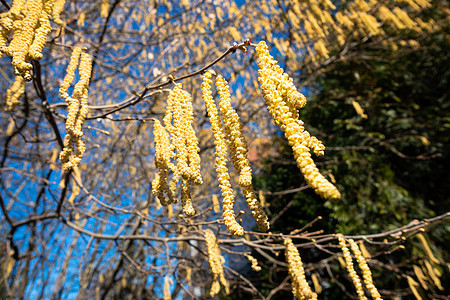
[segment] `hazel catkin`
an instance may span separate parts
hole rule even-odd
[[[92,67],[92,61],[88,53],[81,52],[80,63],[78,69],[80,79],[75,86],[72,97],[67,94],[67,89],[73,79],[74,73],[76,66],[80,49],[75,48],[71,56],[70,63],[68,67],[67,74],[60,88],[60,95],[67,102],[69,111],[66,121],[66,135],[64,143],[64,147],[59,156],[63,166],[63,170],[68,170],[78,165],[86,149],[85,144],[81,139],[83,134],[81,129],[84,121],[88,113],[88,90]]]
[[[220,255],[220,250],[218,245],[217,240],[213,232],[209,229],[204,231],[205,242],[207,246],[208,260],[211,273],[213,281],[210,293],[211,297],[212,297],[220,291],[220,283],[225,289],[226,293],[229,293],[229,285],[224,275],[223,269],[223,265],[225,261],[224,257]]]
[[[354,284],[357,293],[360,300],[367,300],[366,296],[364,294],[363,286],[362,286],[360,277],[358,275],[355,270],[353,266],[353,261],[349,250],[346,245],[346,242],[342,235],[343,234],[338,234],[339,245],[343,253],[343,254],[345,261],[347,270]]]
[[[293,150],[297,165],[304,176],[306,181],[314,190],[317,194],[326,199],[336,199],[340,198],[340,194],[336,187],[326,179],[319,171],[311,157],[310,150],[319,155],[323,154],[324,145],[317,138],[310,136],[303,126],[303,122],[298,119],[298,113],[295,108],[302,107],[306,101],[295,88],[292,83],[292,79],[281,70],[278,66],[269,53],[268,48],[263,40],[256,47],[259,68],[258,77],[265,101],[268,109],[276,124],[283,130],[288,141]]]
[[[15,80],[11,86],[7,91],[6,94],[6,110],[9,111],[14,109],[20,102],[19,103],[19,98],[24,94],[25,90],[25,80],[20,76],[16,76]]]
[[[202,95],[210,121],[214,136],[214,143],[216,148],[215,157],[215,166],[223,199],[223,217],[225,226],[231,234],[240,236],[244,234],[244,231],[241,225],[236,221],[234,211],[234,203],[235,201],[233,191],[231,187],[230,179],[227,166],[227,150],[224,138],[224,134],[221,126],[221,122],[218,116],[218,112],[212,96],[211,85],[211,78],[212,76],[210,72],[206,72],[202,77],[203,81],[202,84]]]
[[[363,275],[364,282],[371,295],[373,299],[377,300],[381,300],[382,299],[377,289],[373,283],[372,276],[372,274],[368,265],[358,246],[354,240],[349,238],[349,242],[353,253],[358,263],[360,269]]]
[[[289,274],[291,278],[293,294],[300,300],[313,299],[317,299],[317,294],[312,291],[306,279],[305,274],[302,262],[299,253],[297,249],[293,244],[291,239],[284,239],[284,245],[286,246],[285,251],[285,256],[288,267]]]
[[[270,225],[269,224],[268,219],[260,203],[257,199],[252,184],[252,170],[247,156],[248,148],[245,138],[242,133],[242,125],[238,115],[231,105],[230,91],[227,82],[223,77],[219,75],[216,80],[217,89],[220,96],[220,109],[223,116],[225,132],[233,162],[234,167],[239,175],[239,184],[241,187],[247,203],[257,224],[258,228],[262,231],[267,231]]]
[[[158,120],[154,120],[153,130],[155,143],[155,164],[158,170],[158,174],[152,182],[152,191],[158,199],[160,201],[161,205],[166,206],[172,203],[176,203],[175,196],[175,191],[171,189],[168,183],[168,171],[171,164],[170,160],[173,155],[171,151],[170,144],[169,135],[165,129]],[[165,193],[169,199],[167,201],[164,195]]]

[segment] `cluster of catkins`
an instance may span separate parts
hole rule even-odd
[[[14,109],[20,102],[19,103],[19,98],[24,94],[25,90],[25,80],[20,76],[16,76],[14,83],[8,89],[6,93],[6,110],[9,111]]]
[[[152,190],[161,204],[165,206],[177,202],[176,192],[177,184],[181,177],[181,199],[183,207],[183,212],[190,217],[195,214],[190,193],[191,183],[202,184],[202,178],[200,172],[200,160],[198,142],[193,126],[193,115],[192,98],[190,94],[182,89],[182,85],[178,83],[169,95],[165,115],[163,120],[164,126],[156,119],[154,123],[155,150],[156,154],[155,163],[158,173],[152,183]],[[244,231],[242,227],[235,219],[234,207],[235,197],[230,181],[227,165],[227,146],[225,139],[229,141],[228,147],[232,157],[233,164],[239,176],[239,183],[242,188],[243,193],[260,230],[266,231],[269,227],[268,220],[256,196],[252,186],[252,171],[247,156],[248,148],[242,133],[242,125],[236,111],[232,108],[228,84],[222,76],[218,76],[216,82],[217,90],[220,96],[220,109],[223,116],[224,127],[218,115],[218,110],[212,97],[211,84],[212,72],[207,72],[203,75],[202,92],[214,135],[216,150],[216,160],[215,164],[219,183],[223,198],[223,216],[226,227],[233,235],[243,235]]]
[[[211,297],[219,293],[220,289],[220,284],[225,287],[226,293],[229,293],[229,285],[227,281],[224,276],[223,265],[225,261],[224,257],[221,255],[217,240],[213,232],[209,229],[204,231],[204,235],[206,243],[208,254],[208,258],[209,266],[212,276],[213,281],[210,292]]]
[[[176,186],[181,177],[181,199],[183,207],[183,211],[186,215],[191,216],[195,214],[191,197],[191,183],[202,184],[203,181],[200,172],[200,161],[198,141],[193,126],[193,113],[192,98],[190,94],[182,89],[181,83],[175,85],[169,96],[166,109],[166,113],[163,120],[165,127],[156,119],[154,125],[155,146],[156,156],[155,163],[158,170],[158,173],[152,183],[152,190],[162,205],[166,206],[177,202],[176,193]],[[172,173],[172,177],[169,182],[169,169]],[[176,165],[170,161],[176,157]],[[167,200],[164,195],[167,195]]]
[[[67,171],[78,165],[85,151],[85,145],[81,138],[83,134],[82,129],[82,125],[88,112],[88,89],[92,67],[92,61],[88,53],[83,52],[81,48],[77,47],[73,50],[64,80],[61,84],[59,92],[61,98],[65,100],[68,105],[68,115],[66,121],[66,135],[63,150],[60,152],[59,157],[63,165],[63,170]],[[67,91],[74,78],[77,66],[80,78],[73,91],[73,95],[69,96]]]
[[[38,60],[42,58],[42,50],[45,45],[47,36],[51,31],[50,17],[53,13],[53,18],[56,23],[60,24],[59,16],[63,6],[54,4],[61,1],[49,0],[14,0],[12,5],[9,11],[0,15],[0,55],[7,55],[11,57],[16,76],[20,76],[27,81],[31,81],[31,73],[32,65],[28,62],[31,60]],[[8,46],[7,43],[12,34],[12,38]]]
[[[298,109],[306,105],[306,99],[296,88],[293,83],[293,79],[280,68],[269,52],[265,41],[260,41],[256,48],[259,68],[258,77],[265,101],[268,109],[275,122],[284,132],[289,144],[292,148],[297,164],[307,183],[324,199],[336,199],[340,198],[340,194],[336,187],[326,179],[319,171],[311,157],[310,150],[317,155],[323,155],[324,145],[315,137],[310,135],[303,126],[303,122],[299,118]]]
[[[190,182],[201,184],[199,148],[192,124],[192,100],[190,94],[182,90],[181,84],[176,84],[169,97],[163,127],[159,121],[155,121],[154,132],[156,147],[156,166],[159,171],[152,184],[152,189],[162,205],[166,205],[177,202],[176,189],[178,181],[182,178],[181,195],[184,213],[191,216],[195,213],[190,195]],[[223,217],[225,225],[231,234],[241,236],[244,232],[242,226],[237,222],[234,211],[235,197],[231,184],[227,166],[228,149],[231,155],[233,165],[239,176],[239,184],[260,230],[265,231],[269,230],[269,223],[261,205],[257,199],[252,186],[252,171],[247,157],[248,147],[242,132],[242,125],[238,115],[231,105],[230,91],[227,81],[219,74],[216,79],[216,88],[220,98],[219,108],[224,121],[220,119],[217,107],[212,95],[211,86],[213,73],[209,71],[202,76],[202,94],[213,131],[215,147],[215,166],[223,199]],[[280,126],[293,149],[295,159],[308,184],[321,196],[326,199],[336,199],[340,197],[339,191],[319,171],[311,157],[310,151],[323,156],[324,144],[306,131],[297,111],[306,104],[306,99],[296,88],[292,80],[277,64],[269,53],[266,43],[262,41],[256,47],[259,68],[258,77],[267,107],[274,120],[276,125]],[[169,182],[169,172],[173,174]],[[176,165],[172,163],[176,158]]]
[[[216,149],[215,158],[216,156],[215,165],[219,182],[219,186],[222,192],[223,200],[223,216],[225,225],[232,235],[243,235],[244,232],[242,226],[236,221],[234,213],[234,194],[231,185],[227,165],[227,150],[225,138],[229,141],[228,147],[232,156],[233,165],[236,171],[239,175],[239,182],[246,200],[259,229],[266,232],[269,228],[269,223],[261,205],[257,199],[252,186],[252,172],[249,161],[247,157],[248,147],[242,132],[242,125],[239,117],[231,105],[230,90],[226,81],[220,74],[216,79],[216,87],[220,97],[220,101],[219,105],[223,117],[224,129],[222,131],[222,123],[218,115],[218,111],[211,92],[212,72],[207,72],[203,75],[202,90],[202,96],[206,106],[214,136],[214,141]]]
[[[372,276],[370,269],[367,264],[365,257],[363,256],[359,247],[353,239],[349,239],[348,241],[361,271],[363,275],[364,282],[371,295],[373,299],[380,300],[382,299],[377,289],[373,283]],[[349,250],[346,245],[346,241],[341,234],[338,235],[339,243],[340,247],[343,253],[347,270],[354,284],[358,297],[362,300],[367,298],[364,294],[364,292],[360,277],[355,270],[353,266],[353,260]]]

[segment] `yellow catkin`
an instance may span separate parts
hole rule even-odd
[[[78,16],[77,23],[78,27],[84,27],[85,25],[85,20],[86,16],[85,12],[83,12]]]
[[[10,9],[9,12],[0,14],[0,59],[3,55],[14,56],[14,45],[17,45],[19,36],[23,26],[23,21],[25,14],[24,15],[25,4],[25,0],[14,0]],[[13,29],[14,33],[13,40],[16,41],[11,45],[7,46],[8,37]]]
[[[14,252],[15,251],[11,250],[7,258],[6,266],[4,270],[4,274],[5,278],[8,278],[10,274],[13,269],[14,265],[16,261],[13,256]]]
[[[15,74],[23,77],[27,81],[31,81],[31,75],[30,70],[32,69],[32,65],[27,60],[29,52],[30,46],[32,44],[35,33],[35,30],[38,24],[43,8],[43,0],[31,0],[26,5],[27,9],[25,17],[22,22],[22,26],[21,30],[14,34],[13,39],[7,48],[8,55],[12,56],[12,64],[15,70]]]
[[[106,18],[108,15],[110,5],[109,0],[102,0],[101,6],[101,10],[100,14],[102,18]]]
[[[181,199],[182,203],[183,211],[187,216],[193,216],[195,213],[195,209],[194,209],[191,197],[190,188],[190,182],[186,179],[182,178],[181,193]]]
[[[72,180],[72,189],[71,194],[68,200],[68,203],[73,204],[76,197],[80,192],[80,188],[76,182],[74,181],[76,180]]]
[[[247,155],[248,151],[248,147],[245,139],[242,133],[242,125],[239,117],[235,110],[232,108],[229,87],[225,79],[219,75],[216,80],[217,89],[220,96],[220,109],[223,116],[226,137],[229,142],[229,147],[234,166],[239,175],[239,184],[242,188],[243,193],[246,199],[248,206],[251,210],[258,227],[262,231],[267,231],[270,226],[266,215],[261,205],[257,199],[252,184],[252,172]]]
[[[424,250],[432,262],[438,264],[440,263],[438,259],[435,257],[425,237],[422,233],[418,233],[417,236]]]
[[[155,164],[158,170],[158,173],[156,177],[152,182],[152,191],[162,205],[166,206],[169,204],[177,202],[175,198],[175,191],[169,187],[168,180],[168,171],[170,163],[170,159],[175,156],[171,150],[170,145],[169,135],[165,129],[158,120],[154,120],[154,127],[153,131],[155,143]],[[165,193],[169,199],[167,201],[164,195]]]
[[[74,177],[72,180],[72,189],[71,194],[68,200],[68,203],[72,204],[74,203],[74,199],[79,195],[81,189],[77,182],[81,183],[81,177],[80,170],[77,168],[79,167],[74,167],[73,170]]]
[[[20,102],[19,100],[21,96],[25,93],[25,83],[26,83],[22,76],[16,76],[15,80],[11,86],[6,92],[6,110],[9,111],[14,109]]]
[[[192,277],[192,268],[188,267],[186,267],[186,275],[185,277],[189,285],[191,285]]]
[[[369,267],[358,246],[354,240],[352,239],[347,240],[349,241],[352,251],[358,263],[360,269],[363,275],[364,282],[371,295],[373,299],[377,300],[381,300],[382,299],[377,289],[373,283],[372,274]]]
[[[215,166],[223,199],[223,217],[225,226],[231,234],[240,236],[244,234],[244,231],[241,225],[236,221],[234,211],[234,203],[235,201],[233,191],[231,187],[230,178],[227,166],[227,150],[223,132],[218,114],[217,108],[212,96],[211,85],[211,79],[212,75],[210,72],[206,72],[202,77],[203,80],[202,85],[202,95],[210,121],[214,136],[214,141],[216,149],[215,156]]]
[[[375,35],[380,33],[380,28],[379,30],[380,25],[377,21],[376,18],[371,15],[368,14],[363,12],[360,12],[359,15],[359,19],[364,26],[364,27],[367,32]]]
[[[260,201],[262,207],[265,207],[266,205],[266,198],[263,191],[261,190],[259,190],[258,194]]]
[[[9,123],[5,132],[6,135],[9,136],[14,132],[15,127],[15,123],[14,119],[11,119]]]
[[[396,6],[393,10],[393,12],[404,25],[409,29],[414,29],[415,25],[416,26],[418,25],[410,18],[406,12],[401,9],[397,7]]]
[[[196,184],[202,184],[203,182],[200,171],[200,157],[199,153],[200,149],[198,145],[198,140],[196,136],[195,131],[193,127],[193,112],[192,99],[191,95],[187,92],[183,91],[184,96],[187,100],[185,103],[184,114],[184,118],[187,125],[185,129],[187,149],[188,151],[188,156],[190,175],[190,181]]]
[[[251,267],[254,271],[258,272],[262,269],[261,268],[258,264],[258,263],[257,259],[250,255],[246,255],[247,259],[251,262]]]
[[[43,9],[39,18],[39,22],[37,27],[35,31],[34,39],[29,49],[29,56],[33,59],[38,60],[42,59],[43,55],[41,53],[45,45],[47,36],[51,31],[51,27],[49,18],[52,11],[53,4],[53,0],[45,0],[43,5]]]
[[[439,278],[435,271],[435,270],[428,260],[425,260],[424,263],[428,273],[432,281],[437,288],[442,291],[444,288],[442,286]]]
[[[317,140],[310,144],[311,135],[304,129],[302,122],[293,111],[291,107],[287,104],[289,96],[284,93],[282,84],[276,82],[281,80],[275,74],[283,74],[281,69],[274,74],[273,69],[278,69],[276,63],[270,55],[267,46],[262,40],[256,48],[258,56],[259,74],[258,79],[269,111],[278,126],[283,130],[288,141],[293,150],[297,165],[304,176],[307,183],[314,189],[317,194],[326,199],[336,199],[340,198],[340,194],[336,187],[325,178],[319,171],[311,157],[310,149],[319,154],[323,153],[323,144]],[[292,82],[285,75],[281,76],[282,81]]]
[[[52,12],[53,21],[60,26],[62,26],[65,24],[64,21],[61,20],[61,14],[65,4],[65,0],[55,0]]]
[[[316,273],[313,273],[311,276],[312,281],[314,286],[314,289],[317,294],[320,294],[322,292],[322,288],[319,281]]]
[[[405,26],[390,9],[382,5],[378,10],[378,15],[381,20],[396,27],[398,29],[403,29],[406,27]]]
[[[371,254],[370,253],[365,246],[363,241],[361,240],[359,243],[359,247],[363,256],[367,259],[371,257]]]
[[[172,92],[167,99],[165,115],[163,119],[165,128],[170,134],[172,137],[172,142],[169,146],[166,151],[171,152],[171,158],[176,158],[175,152],[176,130],[172,123],[173,117],[173,106],[174,98]],[[178,169],[176,165],[170,162],[169,167],[173,173],[172,178],[169,183],[169,188],[174,195],[175,193],[180,176]],[[174,201],[177,202],[177,200],[175,197]]]
[[[353,261],[349,250],[346,245],[346,242],[341,234],[338,235],[339,243],[340,247],[343,253],[346,264],[346,267],[349,274],[354,284],[356,291],[360,300],[364,299],[365,300],[367,299],[364,293],[360,278],[356,272],[353,266]]]
[[[24,7],[25,3],[25,0],[14,0],[9,12],[12,16],[17,17],[21,14],[20,13]]]
[[[172,219],[174,214],[173,211],[173,204],[172,206],[171,204],[167,206],[167,211],[168,219]]]
[[[413,265],[413,269],[415,274],[419,281],[423,289],[427,290],[429,289],[426,283],[427,277],[423,274],[422,270],[419,266],[415,265]]]
[[[175,145],[177,153],[177,167],[181,175],[188,178],[188,155],[184,131],[184,127],[186,124],[184,117],[183,102],[187,100],[183,97],[182,92],[181,84],[176,84],[174,88],[169,95],[169,97],[172,97],[173,107],[174,132],[173,141]]]
[[[417,300],[422,300],[422,298],[416,288],[419,284],[411,277],[408,274],[407,277],[408,284],[410,288]]]
[[[356,102],[353,98],[352,100],[352,104],[354,108],[358,115],[365,119],[369,118],[368,117],[364,112],[364,111],[358,102]]]
[[[77,69],[78,64],[82,49],[79,47],[75,47],[73,50],[71,55],[69,64],[66,70],[66,74],[63,81],[60,86],[59,92],[60,96],[63,100],[70,96],[67,93],[68,89],[74,78],[76,69]]]
[[[344,259],[340,256],[338,257],[338,261],[341,266],[341,267],[345,269],[346,268],[346,264]]]
[[[164,300],[170,300],[172,299],[170,291],[170,285],[172,280],[171,279],[169,276],[166,276],[164,279]]]
[[[242,186],[248,186],[252,184],[252,172],[247,155],[248,149],[246,141],[242,133],[242,125],[239,117],[231,105],[231,98],[228,84],[224,78],[220,75],[218,75],[216,81],[217,90],[220,96],[220,110],[223,116],[223,119],[226,137],[230,142],[230,146],[229,148],[232,155],[234,167],[239,174],[239,184]]]
[[[81,55],[78,71],[79,71],[80,79],[76,85],[75,85],[72,97],[69,96],[61,92],[64,87],[60,88],[60,92],[63,96],[67,96],[65,100],[68,104],[68,115],[66,121],[66,135],[63,149],[60,153],[59,157],[63,165],[63,170],[67,171],[79,164],[86,149],[84,143],[81,138],[83,134],[81,130],[83,122],[88,113],[88,90],[92,67],[92,61],[89,54],[82,52]]]
[[[8,30],[0,24],[0,58],[3,57],[3,53],[2,49],[6,48],[7,40]]]
[[[215,213],[219,213],[220,211],[220,204],[218,198],[219,197],[215,194],[213,194],[212,197],[213,204],[213,208]]]
[[[177,152],[177,168],[180,174],[184,178],[189,178],[189,180],[197,184],[202,184],[202,178],[200,172],[200,160],[198,142],[192,123],[193,123],[193,115],[192,98],[190,94],[182,89],[182,84],[176,84],[175,87],[168,97],[172,97],[172,109],[174,128],[174,142]]]
[[[306,279],[305,274],[303,267],[302,261],[297,248],[293,244],[291,239],[284,239],[284,245],[286,246],[285,251],[285,258],[288,265],[288,271],[292,282],[292,286],[293,294],[300,300],[313,299],[317,299],[317,294],[312,291]]]
[[[323,39],[319,39],[314,45],[315,50],[316,50],[319,55],[325,58],[328,58],[329,56],[328,51],[325,46],[324,41]]]
[[[224,257],[221,255],[217,240],[213,232],[209,229],[204,231],[204,235],[207,248],[209,266],[213,280],[210,293],[211,297],[219,293],[220,289],[220,284],[225,288],[225,292],[229,294],[229,285],[227,281],[224,276],[223,265],[225,261]]]

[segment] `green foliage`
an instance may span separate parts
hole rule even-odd
[[[443,34],[438,34],[422,41],[421,51],[399,54],[389,50],[377,51],[364,48],[376,59],[351,61],[343,63],[328,70],[321,76],[316,87],[318,94],[314,98],[314,108],[304,110],[302,117],[309,126],[315,126],[331,150],[327,152],[328,158],[338,162],[331,167],[343,195],[341,201],[327,202],[326,207],[333,210],[331,216],[339,220],[339,230],[348,233],[366,233],[389,229],[390,226],[399,226],[415,218],[421,218],[445,212],[446,196],[450,182],[448,173],[449,137],[448,109],[450,104],[447,85],[450,72],[447,67],[450,63],[449,57],[445,49],[449,49],[448,39],[443,38]],[[362,118],[352,105],[352,100],[359,103],[368,118]]]

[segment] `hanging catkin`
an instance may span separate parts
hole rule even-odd
[[[60,89],[60,95],[65,100],[68,105],[68,115],[66,121],[66,135],[63,149],[60,153],[59,157],[63,165],[63,170],[67,171],[79,164],[86,148],[84,143],[81,139],[83,134],[82,130],[82,125],[88,112],[88,90],[92,67],[92,61],[89,54],[82,52],[80,48],[76,47],[73,51],[64,81],[62,83]],[[80,57],[80,61],[78,69],[80,79],[76,85],[75,85],[72,97],[67,94],[67,90],[74,77],[74,73],[77,65],[79,55]]]
[[[234,212],[234,204],[235,200],[232,188],[231,187],[230,178],[226,164],[227,164],[227,148],[225,143],[225,139],[220,120],[218,116],[218,112],[212,96],[211,85],[211,79],[212,75],[210,72],[206,72],[202,77],[203,80],[202,85],[202,96],[206,106],[211,125],[214,135],[214,141],[216,149],[215,156],[215,166],[219,182],[219,186],[222,192],[223,202],[223,217],[225,225],[231,234],[240,236],[244,234],[244,231],[242,227],[236,220]]]
[[[312,138],[303,126],[303,122],[299,120],[294,108],[301,107],[304,103],[303,99],[292,85],[291,79],[284,75],[282,70],[276,63],[268,52],[268,48],[265,42],[261,41],[256,48],[258,56],[259,74],[258,79],[269,111],[278,126],[283,130],[288,141],[293,150],[297,165],[304,176],[307,183],[314,189],[317,194],[326,199],[335,199],[340,198],[340,194],[336,187],[326,179],[319,171],[311,157],[310,150],[319,155],[323,153],[323,144],[315,138]]]
[[[257,199],[252,184],[252,172],[247,155],[248,149],[247,144],[242,132],[242,125],[238,115],[231,105],[231,99],[230,92],[227,81],[223,77],[219,75],[216,80],[216,85],[220,98],[220,108],[224,121],[225,132],[231,154],[234,167],[239,175],[239,182],[248,205],[260,231],[267,231],[269,228],[269,224],[268,219],[261,205]]]

